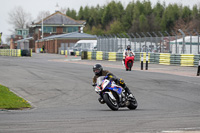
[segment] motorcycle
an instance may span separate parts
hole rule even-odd
[[[119,108],[126,107],[130,109],[130,110],[134,110],[136,109],[138,105],[136,100],[135,97],[131,98],[128,98],[128,95],[122,87],[117,85],[116,84],[114,81],[107,79],[107,76],[99,76],[101,77],[97,78],[97,83],[95,87],[95,91],[103,98],[103,102],[107,104],[107,105],[110,109],[115,111],[119,109]]]
[[[125,58],[125,65],[126,71],[131,71],[134,61],[134,55],[131,53],[129,53]]]

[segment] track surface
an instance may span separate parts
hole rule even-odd
[[[42,54],[33,54],[33,57],[8,57],[0,56],[0,83],[8,87],[13,91],[27,100],[30,101],[34,108],[26,110],[0,110],[0,133],[87,133],[133,133],[141,132],[151,133],[181,130],[182,131],[200,131],[200,78],[195,76],[197,68],[193,67],[166,66],[162,65],[149,64],[149,71],[141,71],[138,62],[134,63],[133,71],[125,71],[120,62],[77,60],[73,57],[65,57],[60,55]],[[133,111],[124,108],[117,111],[112,111],[104,104],[100,104],[97,100],[98,96],[91,85],[93,76],[92,67],[96,63],[100,63],[107,69],[119,77],[123,78],[136,98],[139,105],[137,109]]]

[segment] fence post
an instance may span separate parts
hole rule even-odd
[[[147,52],[146,39],[146,35],[142,32],[141,31],[142,34],[145,38],[145,52]]]
[[[199,34],[194,28],[194,32],[197,34],[198,38],[198,54],[200,54],[199,47],[200,43],[199,42]]]
[[[134,45],[135,43],[134,48],[134,52],[136,52],[136,37],[132,32],[131,34],[134,38]]]
[[[125,50],[127,46],[126,41],[126,37],[122,32],[122,36],[123,36],[125,40],[125,44],[124,48]]]
[[[176,38],[176,44],[175,42],[176,46],[176,55],[178,53],[177,42],[177,35],[172,29],[172,31]]]
[[[161,39],[161,40],[163,43],[164,46],[164,41],[163,40],[164,36],[163,36],[162,32],[158,31],[162,38]],[[160,44],[160,53],[162,53],[162,50],[163,46],[161,45],[161,41]]]
[[[140,53],[141,51],[141,37],[136,31],[136,35],[140,38]]]
[[[188,30],[185,31],[190,35],[190,54],[192,54],[192,35],[190,31]]]
[[[183,55],[185,52],[185,33],[180,29],[177,30],[182,34],[183,38],[182,51]]]
[[[152,35],[148,32],[146,33],[150,36],[151,40],[151,46],[150,44],[151,51],[152,53],[152,46],[153,48],[152,43]]]
[[[168,35],[169,41],[169,53],[171,53],[171,48],[170,43],[171,39],[170,34],[166,31],[164,32]]]
[[[119,36],[120,40],[120,45],[119,50],[120,48],[121,52],[123,52],[122,49],[122,39],[120,35],[121,34],[116,34]]]
[[[153,36],[156,36],[156,51],[158,46],[157,41],[157,37],[158,37],[156,33],[155,32],[151,32],[155,35]]]

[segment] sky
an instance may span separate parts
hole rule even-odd
[[[9,30],[12,29],[12,25],[8,23],[9,18],[8,13],[13,11],[15,7],[21,6],[27,13],[30,13],[33,20],[36,19],[40,11],[50,11],[50,14],[53,14],[55,11],[57,3],[58,4],[60,8],[67,8],[74,9],[79,12],[80,6],[86,7],[84,6],[96,6],[98,3],[100,6],[107,5],[107,3],[111,2],[113,0],[0,0],[0,32],[3,32],[2,39],[4,43],[6,41],[4,40],[12,34]],[[159,1],[162,3],[164,1],[165,1],[166,5],[171,4],[169,3],[173,4],[176,3],[181,4],[185,6],[190,6],[191,9],[195,4],[196,4],[200,5],[200,0],[150,0],[152,4],[152,6],[156,4]],[[133,0],[114,0],[117,1],[121,1],[121,2],[125,8],[127,4]],[[144,0],[140,0],[142,1]]]

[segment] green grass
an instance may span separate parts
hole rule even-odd
[[[20,97],[19,97],[15,94],[9,90],[10,89],[0,84],[0,109],[19,109],[30,108],[31,106],[27,101]]]

